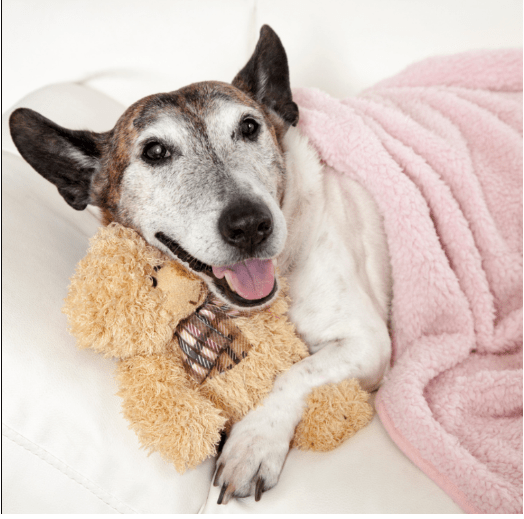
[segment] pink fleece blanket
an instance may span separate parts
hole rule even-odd
[[[328,165],[360,182],[372,193],[384,218],[394,278],[392,312],[393,342],[393,368],[376,398],[377,411],[389,434],[406,455],[448,493],[467,512],[522,512],[522,73],[522,50],[474,52],[425,60],[353,98],[339,101],[313,89],[297,89],[293,95],[300,108],[300,127]]]

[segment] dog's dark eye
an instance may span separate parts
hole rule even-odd
[[[172,154],[161,144],[157,142],[148,143],[144,149],[143,154],[144,158],[151,161],[157,161],[168,157]]]
[[[258,134],[259,129],[260,125],[254,119],[250,118],[245,118],[242,122],[240,126],[240,131],[243,137],[250,140],[254,140]]]

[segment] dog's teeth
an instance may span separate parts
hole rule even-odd
[[[228,275],[226,272],[225,278],[229,287],[232,291],[236,293],[236,291],[233,286],[231,280],[230,280]]]

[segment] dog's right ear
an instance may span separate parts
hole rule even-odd
[[[285,50],[277,34],[267,24],[261,27],[259,39],[253,54],[248,62],[233,80],[232,85],[245,92],[256,101],[266,106],[276,113],[287,125],[296,126],[299,118],[298,106],[293,102],[290,84],[288,63]]]
[[[24,159],[40,174],[55,185],[62,196],[70,206],[77,210],[83,210],[90,202],[91,181],[94,175],[100,168],[100,160],[104,143],[107,135],[88,131],[75,131],[64,128],[54,123],[40,114],[28,108],[19,108],[12,113],[9,120],[10,131],[15,145]]]

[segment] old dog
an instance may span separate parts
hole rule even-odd
[[[114,221],[135,229],[151,244],[184,263],[208,283],[209,289],[233,307],[241,309],[269,306],[279,290],[275,267],[287,278],[292,305],[289,315],[313,354],[276,379],[273,390],[264,402],[233,427],[218,459],[214,484],[222,487],[218,503],[226,503],[233,497],[255,496],[256,500],[277,483],[308,393],[316,386],[357,377],[366,390],[377,388],[390,363],[391,345],[387,327],[391,288],[387,247],[381,220],[372,198],[361,186],[323,165],[297,127],[300,112],[292,97],[286,53],[275,31],[264,25],[252,57],[230,84],[214,81],[195,83],[173,92],[148,96],[129,107],[110,132],[100,133],[65,129],[30,109],[19,108],[10,117],[10,132],[20,153],[34,169],[52,183],[70,206],[82,211],[89,203],[100,208],[104,225]]]

